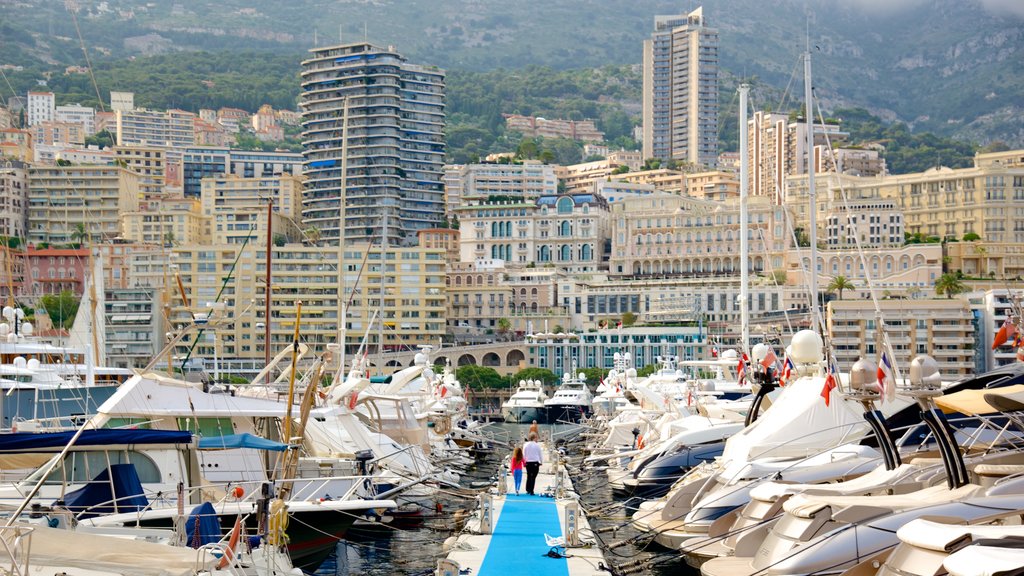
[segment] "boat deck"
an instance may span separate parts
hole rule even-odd
[[[479,517],[473,519],[451,548],[446,560],[455,562],[464,573],[480,576],[502,576],[510,574],[528,574],[532,576],[587,576],[602,573],[597,566],[605,561],[599,548],[585,543],[592,539],[589,525],[582,511],[578,512],[577,521],[582,543],[579,547],[556,548],[562,557],[552,557],[547,554],[552,549],[544,536],[559,537],[564,536],[565,506],[576,499],[563,468],[561,476],[561,490],[556,490],[556,466],[546,462],[542,467],[537,479],[534,496],[515,492],[493,495],[492,534],[479,534],[480,524]],[[512,476],[508,475],[506,485],[513,489]],[[555,492],[560,492],[560,498],[551,497]]]

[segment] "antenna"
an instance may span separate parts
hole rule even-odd
[[[367,23],[368,22],[364,21],[364,42],[368,42],[368,38]]]

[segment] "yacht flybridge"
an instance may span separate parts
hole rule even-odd
[[[545,421],[546,414],[545,409],[545,402],[548,398],[543,391],[539,380],[522,380],[514,394],[502,406],[502,414],[506,422],[519,423],[529,423],[535,420],[539,422]]]

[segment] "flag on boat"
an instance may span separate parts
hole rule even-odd
[[[778,362],[778,359],[775,353],[773,348],[770,344],[766,344],[768,349],[766,354],[764,358],[762,359],[761,364],[765,369],[775,368]]]
[[[832,390],[838,387],[836,377],[830,367],[826,372],[826,376],[823,388],[821,394],[824,400],[826,406],[830,406],[830,397]]]
[[[711,350],[711,354],[712,358],[717,358],[719,354],[719,351],[717,346],[713,346]]]
[[[895,396],[895,384],[894,371],[887,351],[883,351],[878,367],[877,372],[879,391],[883,399],[888,400],[893,400]]]
[[[792,360],[787,355],[784,362],[782,374],[780,380],[780,382],[784,385],[788,383],[792,377],[795,369],[795,366]]]
[[[738,374],[738,383],[742,385],[746,380],[746,366],[749,359],[747,355],[743,353],[739,361],[737,370]]]
[[[441,385],[440,390],[440,398],[444,398],[447,394],[448,390],[446,385]]]
[[[1021,331],[1016,331],[1015,329],[1015,333],[1013,339],[1013,348],[1020,348],[1024,343],[1024,335],[1022,335]]]
[[[1007,318],[996,334],[992,346],[992,351],[1003,345],[1016,335],[1016,326]]]

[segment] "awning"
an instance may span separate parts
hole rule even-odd
[[[1017,385],[1007,387],[987,390],[983,390],[985,401],[995,409],[1002,412],[1007,412],[1020,411],[1024,410],[1024,385]]]
[[[85,430],[76,442],[75,446],[139,445],[144,444],[191,444],[191,432],[142,429],[96,429],[94,430]],[[0,452],[36,451],[51,448],[61,448],[67,445],[75,433],[73,430],[65,432],[0,434]]]
[[[288,445],[246,433],[237,434],[214,437],[204,437],[199,439],[198,446],[199,450],[214,450],[248,448],[271,451],[285,451],[288,447]]]
[[[1016,385],[1007,387],[994,389],[964,390],[935,398],[935,403],[946,413],[958,412],[970,416],[994,413],[1000,410],[992,405],[987,399],[988,395],[1019,394],[1024,394],[1024,385]]]

